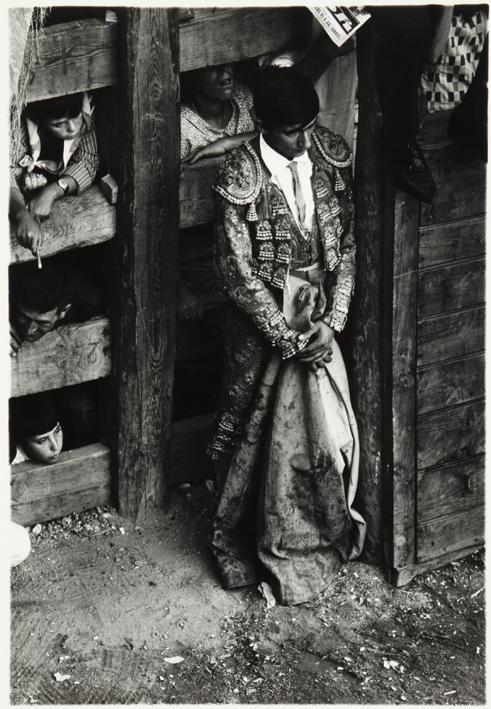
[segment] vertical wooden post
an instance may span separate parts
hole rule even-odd
[[[367,539],[364,557],[379,564],[382,560],[383,522],[383,373],[384,347],[383,304],[384,243],[386,224],[385,168],[381,148],[381,116],[375,79],[374,56],[374,40],[372,28],[368,22],[357,34],[357,52],[359,112],[355,174],[355,226],[357,246],[357,274],[355,292],[351,309],[351,330],[353,341],[352,383],[353,403],[359,426],[361,453],[359,494],[359,507],[367,522]]]
[[[392,457],[391,465],[392,513],[393,517],[391,553],[387,560],[391,568],[396,569],[416,563],[416,366],[418,273],[419,201],[411,196],[399,191],[395,206],[393,275],[392,299],[388,299],[392,306],[391,412],[390,439],[387,444]],[[397,583],[397,574],[393,574],[393,581]]]
[[[171,418],[175,339],[175,315],[179,209],[179,125],[178,102],[179,78],[179,42],[177,9],[127,8],[121,11],[121,96],[123,100],[120,141],[123,180],[118,207],[118,237],[121,255],[119,316],[114,318],[114,339],[118,396],[118,430],[116,451],[118,504],[122,514],[138,521],[142,520],[147,510],[163,503]]]

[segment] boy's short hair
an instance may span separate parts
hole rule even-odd
[[[9,419],[10,429],[16,443],[20,443],[24,440],[33,436],[43,434],[54,429],[59,420],[54,404],[51,392],[41,392],[43,393],[15,398],[10,400],[9,411]]]
[[[253,93],[254,111],[256,116],[266,128],[271,128],[292,125],[305,125],[311,122],[317,115],[319,111],[319,100],[313,84],[304,74],[294,68],[270,66],[261,70],[256,80]]]
[[[28,309],[41,313],[45,313],[55,309],[61,310],[73,302],[72,288],[61,270],[56,269],[45,262],[40,270],[34,261],[18,266],[12,271],[10,279],[10,293],[11,307],[15,310],[16,306],[21,305]]]
[[[82,92],[29,103],[26,107],[25,112],[26,116],[37,123],[45,121],[63,118],[74,118],[82,112],[83,105],[84,93]]]

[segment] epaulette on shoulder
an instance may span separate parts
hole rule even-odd
[[[260,191],[262,182],[262,171],[258,156],[250,144],[246,143],[228,154],[223,166],[219,170],[217,180],[213,189],[226,200],[233,204],[240,205],[250,205],[251,217],[253,216],[253,205]]]
[[[348,145],[342,136],[335,134],[327,128],[323,126],[318,126],[313,134],[313,141],[322,158],[335,167],[340,168],[348,167],[352,162],[352,153]]]

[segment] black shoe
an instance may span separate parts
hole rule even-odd
[[[419,199],[421,201],[431,204],[436,196],[437,192],[436,186],[428,166],[418,145],[414,141],[408,145],[407,158],[396,172],[396,182],[398,187]]]

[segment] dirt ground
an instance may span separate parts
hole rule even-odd
[[[212,496],[203,483],[174,492],[168,510],[140,529],[126,523],[109,507],[37,527],[32,534],[33,552],[28,561],[12,571],[11,660],[11,703],[16,704],[243,703],[484,704],[484,584],[483,555],[479,553],[417,578],[401,590],[389,587],[380,569],[357,562],[344,566],[324,593],[311,602],[294,607],[270,607],[254,587],[228,593],[222,589],[212,562],[207,539]]]

